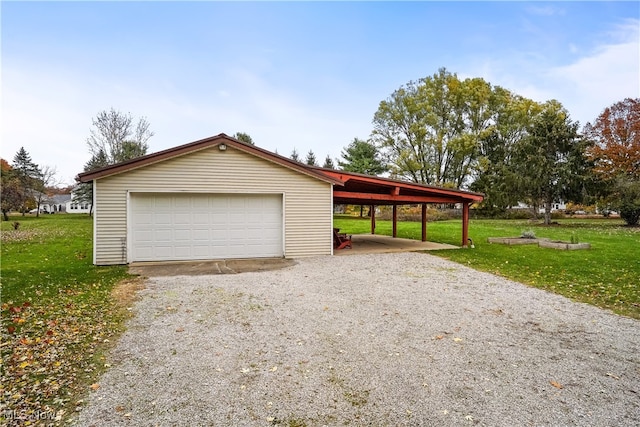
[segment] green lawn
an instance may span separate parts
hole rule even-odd
[[[462,249],[429,252],[476,269],[493,273],[530,285],[555,292],[576,300],[612,310],[617,313],[640,319],[640,228],[625,227],[622,221],[611,219],[594,220],[558,219],[559,225],[546,226],[530,223],[525,220],[471,220],[469,233],[474,242],[475,249]],[[520,236],[524,230],[531,230],[539,237],[570,241],[572,236],[582,242],[592,243],[592,250],[565,251],[542,248],[533,245],[511,246],[487,243],[487,237],[503,237]],[[428,241],[461,245],[461,220],[429,222],[427,229]],[[370,233],[370,219],[351,218],[336,216],[333,224],[347,234]],[[398,237],[416,239],[421,239],[421,224],[417,222],[398,222]],[[391,235],[392,222],[376,220],[376,234]]]
[[[92,219],[86,215],[44,215],[39,218],[16,216],[1,224],[2,354],[3,363],[2,380],[4,406],[2,416],[9,424],[15,424],[15,417],[62,417],[74,411],[78,401],[104,369],[104,353],[109,344],[121,330],[127,312],[113,293],[115,285],[127,277],[126,267],[96,267],[92,265]],[[11,224],[16,221],[21,224],[16,231]]]

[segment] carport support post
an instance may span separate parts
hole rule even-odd
[[[375,207],[374,205],[370,205],[371,226],[371,234],[375,234]]]
[[[426,228],[427,220],[427,205],[423,203],[421,206],[421,211],[422,231],[422,241],[425,242],[427,241],[427,226]]]
[[[468,247],[468,235],[469,215],[469,203],[467,202],[463,202],[462,207],[462,247]]]
[[[397,237],[397,205],[393,205],[392,208],[393,225],[392,230],[392,237],[395,238]]]

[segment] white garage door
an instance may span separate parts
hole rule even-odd
[[[131,205],[130,214],[131,261],[189,260],[235,258],[278,257],[283,256],[282,232],[282,195],[160,194],[133,194],[130,198]]]

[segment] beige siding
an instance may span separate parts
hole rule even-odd
[[[98,179],[95,184],[95,263],[101,265],[127,263],[127,192],[255,193],[271,193],[284,194],[284,255],[290,258],[330,254],[332,246],[331,232],[332,216],[331,196],[332,188],[330,184],[229,147],[223,153],[215,147],[157,163],[117,175]]]

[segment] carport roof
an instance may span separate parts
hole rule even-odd
[[[358,204],[393,205],[431,203],[469,203],[482,202],[484,194],[454,189],[439,187],[380,177],[372,176],[350,172],[333,170],[321,168],[313,168],[344,183],[340,188],[334,188],[333,196],[335,204]]]

